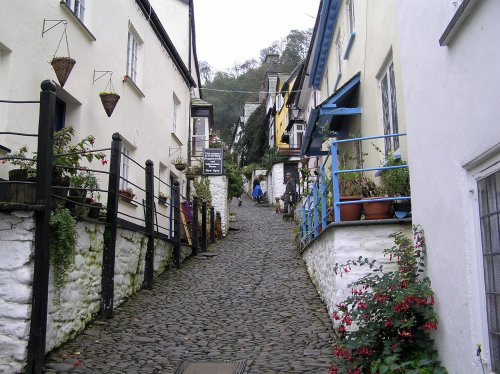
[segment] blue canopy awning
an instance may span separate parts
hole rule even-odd
[[[324,155],[328,152],[320,150],[325,139],[325,134],[329,137],[337,136],[341,127],[342,121],[345,116],[357,115],[361,114],[361,108],[357,107],[349,107],[359,86],[360,80],[360,73],[358,73],[341,87],[331,96],[316,108],[312,111],[308,121],[300,156],[315,156]]]

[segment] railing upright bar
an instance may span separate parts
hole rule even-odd
[[[33,282],[32,305],[30,331],[27,360],[27,373],[34,374],[42,374],[45,358],[48,303],[49,273],[50,254],[49,249],[49,223],[51,211],[51,193],[53,150],[53,125],[55,120],[56,88],[52,81],[46,80],[41,83],[38,138],[37,173],[36,196],[36,203],[44,208],[35,212],[35,248]]]
[[[331,153],[332,159],[331,163],[332,167],[332,173],[333,195],[333,206],[334,210],[335,222],[341,222],[340,213],[339,198],[340,194],[339,187],[338,168],[337,145],[336,141],[331,141]]]
[[[321,223],[323,230],[326,228],[327,224],[327,206],[326,208],[327,200],[327,193],[326,178],[325,165],[324,163],[321,167],[320,172],[320,184],[321,204],[321,209],[322,207],[321,215]]]
[[[314,237],[316,237],[319,235],[319,231],[318,206],[318,184],[316,180],[313,186],[313,219]]]
[[[192,255],[195,256],[198,254],[198,248],[199,244],[198,239],[198,204],[199,200],[197,196],[193,196],[192,211],[193,211],[192,218]]]
[[[202,202],[202,234],[201,241],[202,239],[201,245],[201,249],[204,253],[207,249],[207,203],[204,199]]]
[[[121,145],[122,139],[119,133],[114,133],[112,139],[110,161],[110,171],[108,179],[108,188],[106,220],[106,226],[104,231],[103,250],[102,276],[101,283],[101,315],[105,318],[113,318],[114,278],[115,250],[116,243],[118,206],[118,196],[120,176],[121,154]]]
[[[302,232],[301,236],[302,238],[306,238],[307,232],[307,218],[305,206],[303,204],[302,209]],[[304,241],[305,243],[305,240]]]
[[[180,267],[180,248],[181,240],[180,219],[181,221],[180,214],[180,186],[178,181],[175,181],[173,185],[173,206],[174,238],[173,257],[173,261],[174,265],[178,270]]]
[[[145,174],[146,196],[145,223],[148,240],[145,259],[144,282],[144,288],[151,289],[153,284],[154,272],[154,195],[154,163],[150,160],[146,160]]]
[[[215,237],[215,207],[211,206],[210,209],[210,243],[212,244],[216,242]]]

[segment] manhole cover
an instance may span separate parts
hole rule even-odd
[[[176,370],[175,374],[241,374],[245,367],[245,361],[202,361],[198,362],[186,361]]]

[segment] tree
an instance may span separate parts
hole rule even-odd
[[[265,104],[261,104],[252,114],[249,118],[242,131],[242,136],[238,145],[238,150],[242,153],[245,164],[253,162],[260,163],[268,147],[268,134],[269,132],[266,119],[266,109]]]

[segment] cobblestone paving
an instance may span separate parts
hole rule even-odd
[[[292,223],[285,222],[270,208],[257,206],[246,198],[240,208],[233,202],[230,210],[236,213],[239,231],[231,231],[226,238],[210,246],[209,250],[218,254],[212,257],[194,257],[187,260],[179,270],[172,270],[157,279],[151,291],[144,290],[129,299],[116,310],[112,320],[96,320],[79,336],[48,356],[45,372],[116,373],[172,373],[186,360],[196,361],[213,360],[246,360],[246,373],[328,373],[332,357],[331,350],[333,333],[327,312],[309,279],[302,260],[292,246]]]

